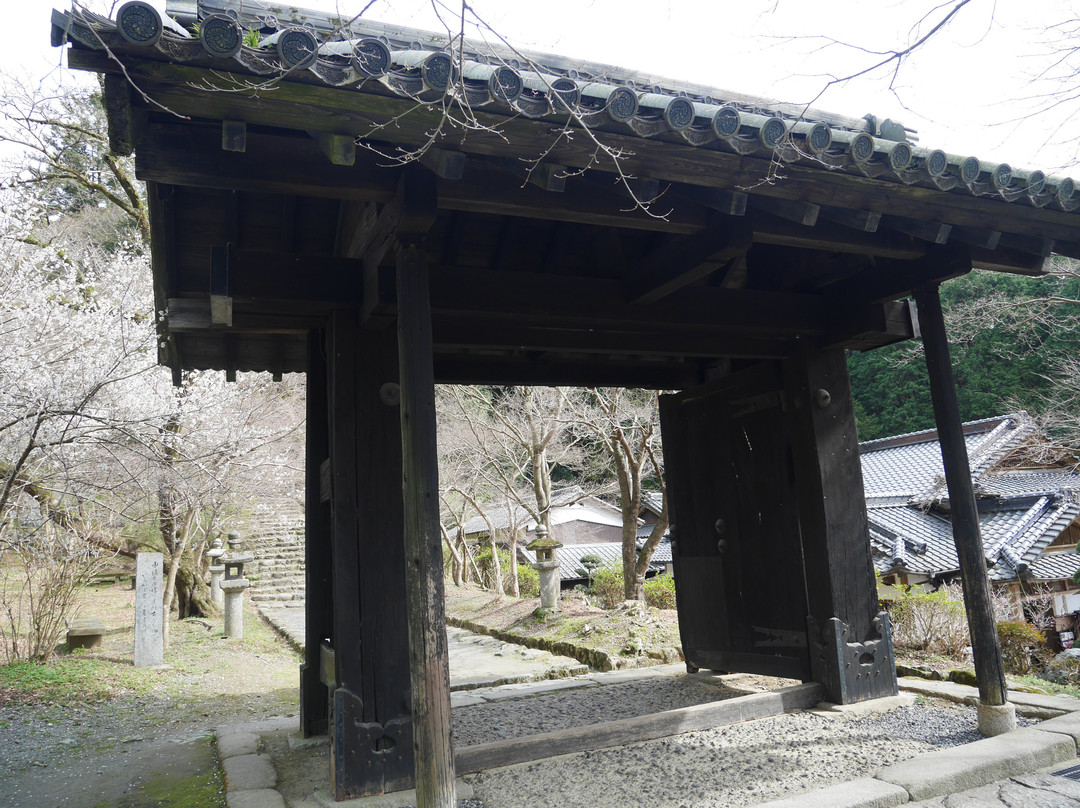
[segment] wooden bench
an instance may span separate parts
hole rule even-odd
[[[81,648],[92,648],[100,643],[106,631],[104,624],[97,617],[85,617],[76,619],[69,628],[67,632],[67,641],[69,650]]]

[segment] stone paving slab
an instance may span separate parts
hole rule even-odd
[[[245,755],[252,755],[257,753],[258,749],[259,735],[252,732],[228,732],[217,735],[216,740],[218,752],[221,759]]]
[[[876,774],[876,778],[903,787],[914,800],[922,800],[979,787],[995,781],[1038,770],[1053,764],[1075,759],[1076,747],[1071,737],[1030,728],[1017,730],[1006,734],[965,745],[928,753],[884,768]]]
[[[274,789],[256,789],[230,792],[226,793],[226,808],[287,808],[283,797]]]
[[[269,755],[260,755],[252,754],[226,758],[223,762],[227,792],[251,790],[273,789],[277,782],[277,774]]]

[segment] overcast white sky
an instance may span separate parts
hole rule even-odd
[[[901,48],[919,36],[910,26],[942,0],[651,0],[547,0],[531,4],[518,0],[472,0],[471,6],[494,29],[518,45],[791,102],[806,103],[825,87],[827,74],[847,75],[873,63],[877,57],[842,46],[821,47],[820,34],[873,50]],[[1059,39],[1052,26],[1080,15],[1075,0],[970,0],[947,29],[937,35],[903,67],[891,93],[887,75],[860,78],[828,89],[815,106],[855,117],[870,113],[899,120],[919,131],[920,145],[1056,173],[1065,165],[1080,180],[1080,168],[1076,168],[1080,121],[1068,119],[1076,105],[1033,117],[1034,95],[1063,86],[1032,87],[1030,78],[1046,68]],[[4,25],[0,27],[0,63],[7,72],[19,66],[36,76],[60,65],[59,52],[49,47],[49,10],[67,4],[48,0],[5,0]],[[440,29],[430,0],[378,0],[364,16],[419,28]],[[363,6],[363,0],[300,0],[297,5],[354,14]],[[163,9],[164,0],[150,0]]]

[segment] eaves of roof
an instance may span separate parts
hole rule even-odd
[[[869,115],[858,120],[684,82],[661,79],[610,66],[467,41],[456,52],[445,35],[251,0],[173,0],[168,8],[187,28],[143,3],[126,3],[115,21],[83,11],[54,12],[54,45],[71,40],[90,50],[144,53],[171,62],[344,88],[408,99],[431,100],[450,94],[472,109],[487,108],[509,115],[552,120],[562,125],[615,131],[646,138],[669,138],[685,144],[747,155],[756,154],[881,180],[976,196],[989,196],[1012,203],[1071,212],[1080,208],[1080,193],[1070,177],[1049,178],[1040,170],[1022,170],[916,146],[905,126]],[[258,47],[245,44],[245,30],[258,32]]]

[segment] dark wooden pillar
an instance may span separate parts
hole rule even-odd
[[[306,737],[327,734],[329,713],[328,690],[322,679],[320,661],[322,643],[330,638],[333,623],[331,589],[331,557],[329,495],[323,498],[321,471],[329,455],[329,438],[325,338],[323,332],[309,332],[306,382],[305,523],[305,642],[304,660],[300,669],[300,717],[302,734]]]
[[[992,606],[968,456],[957,399],[949,349],[937,283],[916,290],[914,294],[918,309],[918,317],[924,347],[932,400],[949,496],[952,526],[963,585],[976,674],[981,702],[993,706],[1005,705],[1007,696],[1005,674]]]
[[[887,615],[879,612],[871,554],[858,442],[846,359],[842,350],[810,351],[784,362],[785,398],[791,432],[792,457],[807,590],[809,656],[814,677],[824,685],[829,699],[840,704],[896,694],[897,686]]]
[[[413,785],[412,720],[409,705],[407,626],[401,605],[405,596],[405,556],[401,540],[403,516],[400,474],[402,451],[397,399],[397,341],[393,330],[363,331],[358,328],[358,311],[341,309],[332,316],[329,342],[330,444],[334,625],[332,639],[335,683],[331,738],[331,776],[337,800],[405,789]]]
[[[450,695],[439,512],[435,406],[431,319],[426,256],[415,247],[405,247],[397,253],[397,291],[403,469],[402,481],[405,508],[404,541],[406,560],[406,598],[418,808],[452,808],[456,805],[453,752],[450,734]]]

